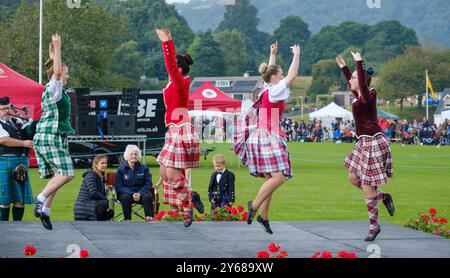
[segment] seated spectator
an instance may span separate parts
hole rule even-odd
[[[450,132],[446,134],[442,134],[442,136],[440,138],[439,145],[437,146],[445,145],[449,145],[449,141],[450,137],[449,139]]]
[[[424,145],[429,145],[433,144],[434,138],[432,135],[432,133],[427,126],[426,128],[425,126],[423,134],[422,143]]]
[[[405,131],[402,131],[401,140],[401,142],[403,145],[408,144],[413,144],[413,139],[411,134]]]
[[[105,173],[107,166],[107,156],[97,155],[93,160],[92,169],[88,169],[83,175],[83,179],[79,193],[75,203],[74,212],[74,218],[77,222],[79,220],[90,221],[106,221],[112,219],[114,215],[114,211],[109,208],[109,202],[106,196],[105,181]]]
[[[342,141],[344,142],[351,143],[353,142],[353,134],[352,134],[350,129],[348,126],[345,131],[344,137]]]
[[[338,141],[340,142],[342,138],[341,137],[341,132],[339,128],[337,128],[333,133],[333,141],[336,143]]]
[[[141,155],[140,149],[135,145],[128,145],[125,150],[124,157],[126,161],[119,166],[117,170],[115,179],[116,183],[116,189],[123,211],[125,220],[131,220],[132,206],[133,203],[143,204],[145,216],[147,221],[153,221],[154,217],[153,208],[152,196],[151,192],[152,188],[152,181],[150,172],[147,166],[139,162]]]
[[[322,142],[325,142],[329,140],[330,138],[330,133],[328,129],[329,128],[324,127],[323,130],[323,135]]]

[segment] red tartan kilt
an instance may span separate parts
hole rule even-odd
[[[388,138],[382,134],[378,134],[372,137],[361,136],[352,151],[344,161],[344,166],[349,169],[349,172],[357,176],[361,181],[361,185],[377,186],[386,183],[389,178],[393,176],[392,157],[390,146],[390,142]]]
[[[166,141],[157,159],[157,162],[167,167],[180,169],[195,168],[199,168],[199,162],[200,150],[198,137],[193,128],[192,125],[184,125],[179,127],[171,125],[166,133]]]
[[[283,172],[287,180],[293,177],[292,172],[292,165],[290,155],[287,148],[287,145],[284,138],[273,132],[262,129],[254,129],[250,134],[248,139],[244,144],[245,160],[242,162],[248,167],[250,174],[256,177],[264,177],[264,174],[268,174],[278,172]]]
[[[183,184],[176,187],[171,186],[170,184],[164,183],[163,188],[163,204],[166,204],[172,206],[181,208],[187,206],[190,202],[192,190],[187,182]]]

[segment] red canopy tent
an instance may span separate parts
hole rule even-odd
[[[40,118],[42,112],[40,102],[44,86],[14,71],[2,63],[0,63],[0,97],[7,96],[10,98],[10,102],[15,106],[19,108],[26,107],[33,119],[36,120]],[[30,166],[38,166],[33,151],[30,157]]]
[[[239,100],[233,99],[217,88],[209,82],[205,82],[205,83],[192,93],[190,94],[189,99],[188,110],[213,110],[225,112],[229,112],[233,113],[238,112],[241,107],[242,102]]]

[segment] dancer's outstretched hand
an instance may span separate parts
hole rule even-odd
[[[336,57],[336,61],[340,68],[342,68],[346,66],[346,64],[344,58],[340,55]]]
[[[276,40],[276,42],[271,44],[270,49],[271,54],[277,54],[278,48],[278,43]]]
[[[301,51],[300,46],[298,44],[294,44],[294,45],[290,47],[292,51],[293,54],[296,55],[300,55]]]
[[[54,35],[52,35],[52,42],[53,48],[54,50],[58,50],[61,49],[61,39],[60,35],[56,34]]]
[[[156,30],[155,30],[159,39],[163,42],[169,41],[169,38],[165,31],[162,29],[157,28]]]
[[[354,53],[356,52],[351,52],[352,55],[356,62],[357,61],[362,61],[362,58],[360,53],[358,52]]]
[[[168,39],[168,40],[172,40],[172,36],[170,30],[167,28],[162,28],[162,30],[166,35]]]

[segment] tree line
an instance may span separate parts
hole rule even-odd
[[[333,59],[339,53],[350,61],[350,50],[362,51],[368,65],[374,67],[379,76],[380,84],[386,91],[385,98],[396,97],[408,86],[401,89],[394,87],[399,83],[390,79],[395,71],[405,71],[392,64],[418,53],[427,53],[431,50],[421,48],[415,31],[402,25],[397,21],[387,21],[369,25],[346,21],[337,26],[325,26],[313,36],[307,23],[298,16],[288,16],[281,19],[278,26],[271,34],[258,30],[258,9],[247,0],[236,0],[233,5],[226,5],[222,20],[216,29],[194,33],[185,19],[178,13],[173,5],[166,4],[164,0],[133,0],[127,1],[83,0],[81,9],[69,9],[64,1],[46,0],[44,8],[44,42],[48,42],[52,33],[59,33],[64,41],[63,56],[71,71],[71,85],[102,89],[107,89],[138,86],[145,89],[157,89],[165,85],[160,83],[142,82],[144,76],[161,80],[167,79],[161,47],[154,33],[155,28],[165,26],[172,31],[178,52],[189,52],[195,60],[191,76],[238,76],[247,73],[256,76],[259,64],[268,59],[270,42],[278,41],[280,49],[278,63],[287,68],[291,59],[290,46],[295,43],[302,47],[301,74],[313,76],[313,82],[308,92],[312,96],[345,86]],[[38,3],[34,1],[7,0],[9,5],[0,6],[0,56],[2,61],[30,78],[37,80],[38,70]],[[432,50],[439,63],[429,60],[430,76],[435,77],[438,90],[448,83],[448,67],[447,50]],[[411,90],[403,94],[410,94]]]

